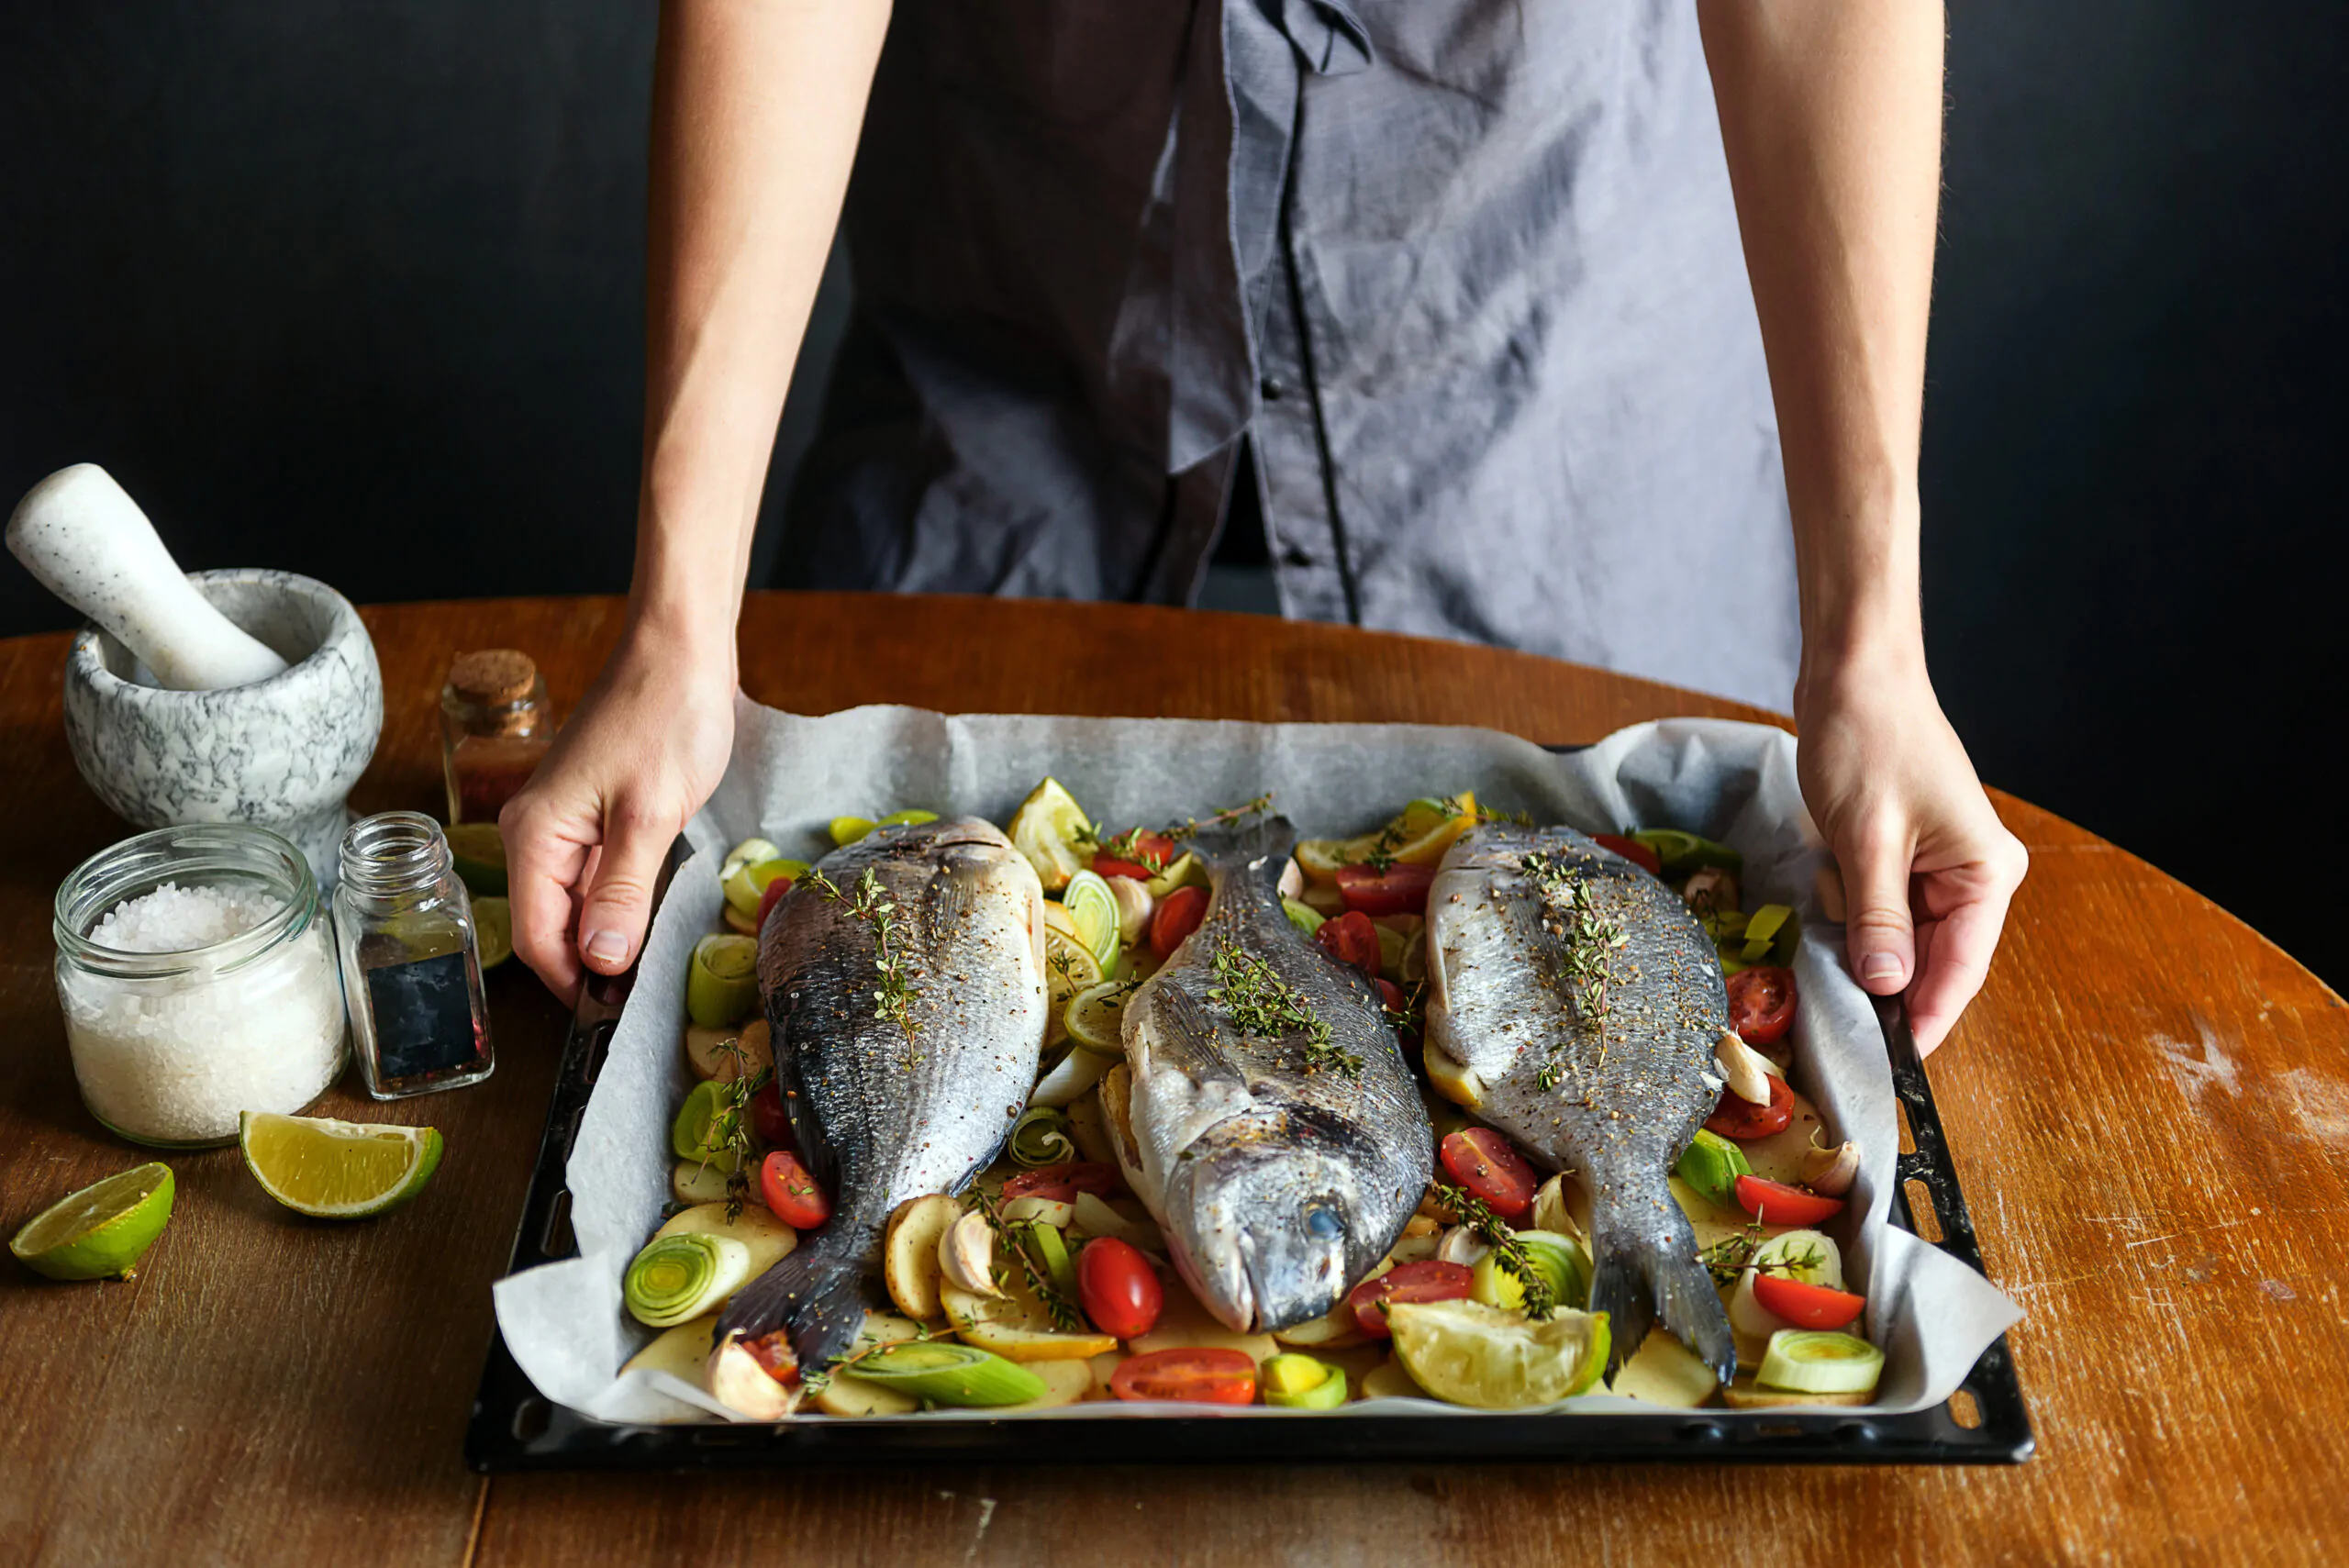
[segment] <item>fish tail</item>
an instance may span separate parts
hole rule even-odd
[[[843,1357],[863,1328],[871,1291],[862,1260],[835,1236],[826,1235],[786,1256],[734,1296],[719,1318],[713,1339],[719,1344],[735,1336],[755,1339],[780,1329],[787,1332],[799,1367],[819,1369]]]
[[[1296,846],[1295,827],[1283,816],[1268,816],[1200,827],[1188,840],[1191,848],[1210,867],[1242,865],[1256,873],[1267,885],[1276,884],[1286,863]]]
[[[1693,1229],[1661,1183],[1652,1195],[1627,1195],[1595,1214],[1592,1238],[1595,1263],[1589,1309],[1609,1315],[1609,1378],[1635,1354],[1658,1319],[1726,1385],[1738,1369],[1735,1339],[1711,1275],[1700,1261]]]

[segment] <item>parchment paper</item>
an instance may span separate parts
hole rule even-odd
[[[1814,887],[1824,852],[1797,789],[1794,740],[1776,728],[1706,719],[1634,726],[1564,759],[1511,736],[1470,728],[943,715],[902,707],[863,707],[816,719],[785,714],[738,698],[735,754],[716,795],[687,830],[696,853],[676,876],[657,917],[567,1169],[579,1257],[512,1275],[494,1287],[498,1323],[516,1359],[544,1396],[589,1416],[621,1423],[733,1418],[707,1396],[666,1374],[616,1372],[651,1335],[623,1312],[619,1281],[669,1200],[669,1122],[690,1084],[681,1051],[685,967],[693,943],[718,924],[718,872],[726,846],[755,833],[811,862],[829,847],[829,819],[918,806],[1004,823],[1041,775],[1056,775],[1096,818],[1116,826],[1179,820],[1274,790],[1276,806],[1308,838],[1366,832],[1412,798],[1474,789],[1480,802],[1598,832],[1644,825],[1688,828],[1742,851],[1746,904],[1790,903],[1802,917],[1793,1082],[1864,1154],[1853,1196],[1865,1217],[1846,1273],[1869,1296],[1868,1335],[1887,1355],[1876,1410],[1909,1411],[1943,1402],[2021,1311],[1977,1273],[1887,1222],[1897,1143],[1894,1095],[1880,1031],[1870,1004],[1845,969],[1842,929],[1820,912]],[[1149,1418],[1112,1400],[1028,1413],[934,1412],[902,1420]],[[1346,1407],[1471,1418],[1479,1413],[1421,1399],[1386,1399]],[[1564,1402],[1559,1409],[1652,1411],[1654,1407],[1602,1395]],[[1229,1409],[1230,1418],[1344,1418],[1329,1412]]]

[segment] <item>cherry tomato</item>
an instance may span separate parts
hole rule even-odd
[[[1467,1299],[1471,1293],[1474,1274],[1466,1265],[1433,1260],[1403,1263],[1359,1284],[1349,1294],[1348,1302],[1363,1332],[1375,1339],[1391,1339],[1391,1329],[1386,1320],[1386,1307],[1396,1304]]]
[[[1763,1272],[1753,1278],[1753,1299],[1766,1310],[1802,1329],[1839,1330],[1857,1318],[1865,1306],[1862,1296]]]
[[[1624,836],[1610,834],[1598,834],[1592,836],[1595,842],[1640,866],[1652,874],[1660,874],[1662,868],[1660,858],[1652,849],[1635,840]]]
[[[1727,993],[1731,1026],[1748,1045],[1774,1044],[1785,1039],[1795,1015],[1797,996],[1796,979],[1791,970],[1779,967],[1756,967],[1744,970],[1728,979]]]
[[[795,1154],[780,1150],[769,1153],[760,1166],[759,1180],[762,1195],[768,1209],[779,1219],[799,1230],[820,1227],[829,1216],[831,1206],[828,1196]]]
[[[761,929],[775,905],[793,885],[793,878],[777,877],[763,890],[754,922]]]
[[[1822,1195],[1748,1173],[1736,1177],[1735,1194],[1739,1206],[1748,1213],[1768,1224],[1812,1226],[1832,1217],[1845,1207],[1844,1200]]]
[[[755,1363],[771,1377],[786,1387],[797,1386],[802,1380],[799,1366],[786,1331],[780,1329],[763,1336],[741,1340],[740,1344]]]
[[[1199,927],[1205,917],[1208,901],[1208,891],[1195,886],[1177,887],[1160,901],[1152,916],[1149,937],[1152,951],[1162,960],[1170,957],[1178,946]]]
[[[1794,1095],[1784,1080],[1773,1074],[1769,1078],[1771,1097],[1767,1106],[1753,1105],[1725,1089],[1714,1113],[1705,1121],[1705,1127],[1718,1135],[1743,1142],[1762,1139],[1784,1129],[1792,1120]]]
[[[1440,1146],[1440,1159],[1452,1176],[1504,1218],[1515,1218],[1530,1211],[1539,1182],[1536,1173],[1502,1134],[1488,1128],[1472,1128],[1447,1135]]]
[[[1394,862],[1383,873],[1367,865],[1341,867],[1336,873],[1336,884],[1347,909],[1373,917],[1423,914],[1436,867],[1422,864]]]
[[[1148,1333],[1158,1320],[1163,1305],[1163,1290],[1151,1264],[1138,1249],[1118,1238],[1101,1237],[1089,1241],[1077,1256],[1076,1273],[1080,1300],[1086,1316],[1099,1330],[1125,1340]]]
[[[1377,978],[1375,983],[1378,990],[1383,1006],[1388,1010],[1399,1013],[1406,1009],[1406,998],[1399,985],[1384,978]]]
[[[1133,1356],[1120,1362],[1112,1376],[1111,1392],[1121,1400],[1166,1400],[1241,1406],[1253,1403],[1256,1388],[1256,1362],[1246,1352],[1230,1349],[1185,1348]]]
[[[1162,835],[1144,833],[1139,836],[1135,848],[1142,861],[1133,861],[1119,858],[1105,851],[1097,853],[1093,864],[1096,873],[1104,877],[1123,877],[1145,881],[1157,874],[1176,858],[1173,840]]]
[[[1367,915],[1356,910],[1325,921],[1316,933],[1316,940],[1340,962],[1351,964],[1375,979],[1380,966],[1380,951],[1376,929]]]
[[[1030,1195],[1067,1202],[1080,1191],[1105,1196],[1123,1190],[1124,1184],[1117,1166],[1102,1162],[1067,1162],[1020,1172],[1005,1182],[1000,1193],[1002,1202]]]
[[[772,1080],[754,1095],[751,1102],[752,1129],[758,1140],[769,1148],[786,1148],[793,1143],[792,1132],[778,1084]]]

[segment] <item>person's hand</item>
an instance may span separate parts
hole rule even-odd
[[[2028,853],[1998,819],[1925,676],[1921,656],[1853,662],[1821,676],[1807,670],[1797,694],[1799,778],[1807,803],[1841,869],[1847,904],[1847,937],[1851,968],[1867,991],[1884,996],[1907,989],[1909,1019],[1920,1054],[1938,1047],[1985,980],[2010,899],[2027,871]]]
[[[730,656],[701,655],[632,630],[566,725],[530,782],[502,811],[499,823],[508,857],[515,951],[566,1003],[575,998],[584,966],[604,975],[624,971],[640,951],[649,921],[655,881],[677,832],[715,790],[731,747],[735,673]]]

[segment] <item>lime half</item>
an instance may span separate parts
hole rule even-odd
[[[174,1195],[173,1174],[166,1164],[153,1162],[111,1176],[61,1199],[24,1226],[10,1240],[12,1253],[32,1270],[52,1279],[78,1281],[111,1276],[130,1280],[135,1265],[159,1236],[172,1212]]]
[[[1518,1314],[1468,1300],[1396,1305],[1388,1312],[1396,1354],[1415,1381],[1433,1396],[1452,1403],[1486,1409],[1525,1408],[1547,1405],[1590,1390],[1598,1383],[1609,1352],[1608,1316],[1561,1309],[1546,1321],[1531,1322]]]
[[[476,936],[480,967],[484,971],[494,968],[512,955],[513,951],[511,909],[508,900],[502,896],[485,895],[473,899],[472,906],[476,926]]]
[[[247,1112],[241,1116],[239,1144],[246,1166],[269,1195],[283,1206],[312,1218],[353,1218],[373,1217],[397,1207],[420,1193],[437,1168],[444,1148],[437,1129]]]
[[[463,822],[450,825],[445,830],[454,869],[472,895],[503,896],[508,893],[508,868],[506,850],[497,826],[493,822]]]

